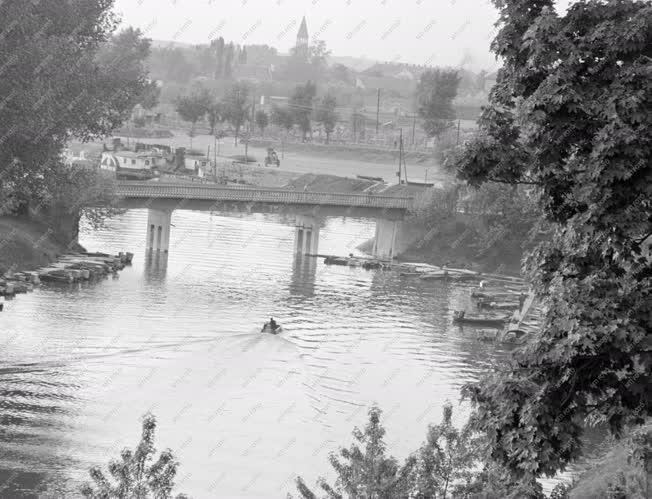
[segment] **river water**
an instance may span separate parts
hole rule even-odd
[[[125,446],[134,447],[140,435],[140,417],[149,410],[158,418],[156,448],[172,448],[181,463],[176,490],[196,498],[215,497],[244,498],[285,497],[298,473],[311,485],[319,475],[331,476],[328,453],[351,443],[353,426],[365,424],[369,405],[375,402],[383,409],[388,450],[401,460],[423,442],[429,422],[439,422],[443,403],[448,399],[456,405],[456,419],[461,422],[468,412],[464,405],[457,407],[460,387],[506,355],[506,347],[478,342],[472,331],[452,325],[453,310],[466,303],[470,284],[425,283],[393,273],[325,265],[313,259],[296,260],[293,254],[294,227],[275,215],[222,216],[206,212],[174,211],[169,257],[147,258],[144,248],[147,210],[133,210],[113,220],[102,230],[83,229],[79,240],[88,250],[135,252],[134,262],[115,278],[78,286],[43,286],[8,303],[0,317],[1,364],[0,369],[0,497],[34,497],[37,489],[46,485],[52,497],[72,497],[92,465],[105,465]],[[347,254],[375,232],[371,220],[330,219],[321,231],[320,253]],[[270,315],[286,328],[281,336],[262,335],[257,332]]]

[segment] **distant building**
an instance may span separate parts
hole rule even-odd
[[[256,83],[264,81],[272,81],[273,77],[273,65],[265,66],[241,65],[236,65],[233,70],[234,79],[250,81]]]
[[[414,74],[410,71],[406,69],[393,76],[396,78],[408,80],[414,80],[415,78]]]
[[[103,152],[100,162],[100,167],[133,170],[150,170],[155,167],[161,166],[165,164],[165,160],[160,153],[142,152],[137,153],[132,151],[121,150],[119,151],[111,151]]]
[[[150,124],[159,122],[161,117],[161,113],[157,113],[150,110],[145,109],[141,104],[136,104],[132,111],[131,120],[135,122],[140,120],[146,124]]]
[[[187,172],[193,171],[198,177],[204,177],[207,170],[211,167],[210,162],[206,156],[198,155],[185,155],[184,160],[184,166]]]
[[[303,16],[301,24],[297,36],[296,43],[295,47],[298,49],[303,48],[307,49],[309,44],[309,38],[305,16]]]

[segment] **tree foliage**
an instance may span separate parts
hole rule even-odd
[[[148,82],[140,96],[140,103],[144,109],[152,109],[158,105],[161,93],[161,88],[155,80]]]
[[[247,84],[243,82],[235,82],[228,91],[222,102],[226,119],[235,129],[235,140],[236,146],[241,127],[246,122],[249,115],[249,88]]]
[[[452,121],[455,117],[455,112],[452,103],[457,94],[457,90],[461,78],[456,70],[434,69],[423,72],[416,88],[416,99],[417,113],[423,121],[423,128],[430,137],[439,137],[444,131],[452,126]]]
[[[363,497],[371,499],[388,499],[398,497],[407,497],[410,485],[409,478],[414,466],[413,459],[401,467],[393,457],[385,456],[386,446],[384,440],[385,430],[380,422],[381,410],[374,406],[369,411],[369,420],[363,431],[356,427],[352,433],[357,443],[352,444],[349,449],[344,448],[340,449],[339,454],[342,460],[335,454],[331,454],[330,461],[338,476],[335,485],[330,485],[324,479],[319,479],[319,485],[329,498],[354,498]],[[311,499],[318,497],[306,485],[302,478],[298,476],[297,481],[298,491],[304,499]]]
[[[296,82],[305,81],[319,81],[324,75],[327,68],[327,60],[330,53],[326,46],[325,42],[321,40],[316,40],[309,46],[298,46],[291,48],[290,55],[287,59],[286,63],[281,72],[285,79]]]
[[[154,460],[156,451],[154,447],[154,434],[156,426],[156,421],[153,415],[148,414],[143,417],[141,441],[133,451],[127,448],[123,449],[119,460],[110,461],[108,468],[111,478],[107,477],[98,466],[91,468],[90,475],[94,484],[84,484],[81,490],[82,495],[89,499],[172,499],[172,491],[179,464],[176,460],[171,450],[167,449],[160,453],[158,459]],[[184,494],[177,494],[175,499],[188,499]]]
[[[255,114],[255,120],[256,124],[259,128],[261,130],[261,134],[264,135],[264,131],[267,126],[268,126],[269,122],[269,117],[267,113],[263,110],[258,110]]]
[[[313,82],[309,81],[304,84],[296,86],[290,100],[289,105],[294,117],[293,121],[299,126],[302,132],[304,141],[309,132],[311,132],[311,120],[313,112],[313,102],[316,95],[316,86]]]
[[[191,122],[193,132],[197,122],[203,118],[208,113],[213,101],[212,97],[208,91],[204,89],[189,95],[181,96],[176,102],[176,110],[180,117],[186,121]]]
[[[222,123],[226,121],[227,117],[226,109],[224,103],[212,97],[211,100],[207,107],[207,111],[206,115],[210,129],[210,134],[213,135],[215,134],[215,128],[217,124]]]
[[[519,476],[553,475],[580,454],[582,429],[587,421],[605,421],[617,435],[626,424],[639,424],[652,413],[651,340],[652,269],[650,255],[642,243],[652,232],[652,167],[650,163],[652,136],[652,67],[650,63],[652,8],[648,2],[631,0],[577,1],[561,16],[556,13],[551,0],[495,0],[500,12],[499,31],[491,48],[505,62],[480,121],[481,136],[469,144],[457,162],[460,177],[476,186],[489,181],[540,186],[543,216],[554,227],[553,237],[532,253],[528,266],[536,291],[548,308],[540,334],[531,345],[516,354],[512,364],[464,390],[476,405],[475,426],[488,434],[493,457]]]
[[[272,123],[284,129],[288,133],[293,127],[295,123],[294,119],[294,115],[290,108],[286,106],[281,106],[275,105],[272,107],[271,118]]]
[[[46,174],[60,159],[60,152],[72,137],[84,140],[103,137],[127,120],[149,83],[144,62],[149,52],[149,43],[138,30],[128,29],[112,37],[118,21],[111,12],[112,0],[85,0],[24,2],[17,0],[8,0],[0,3],[0,31],[3,35],[0,48],[0,197],[3,202],[0,211],[10,212],[28,204],[40,205],[48,198]]]
[[[444,405],[441,423],[429,426],[426,441],[400,465],[396,459],[387,455],[384,441],[385,431],[380,421],[381,410],[373,405],[369,411],[369,420],[363,431],[355,427],[353,434],[356,442],[347,449],[342,447],[337,455],[331,453],[330,462],[337,475],[336,483],[332,485],[322,479],[318,479],[318,485],[328,499],[393,499],[397,498],[434,499],[458,498],[463,499],[544,499],[541,487],[536,481],[522,482],[516,481],[502,468],[492,463],[480,468],[486,457],[484,450],[485,442],[482,436],[473,433],[468,424],[459,430],[452,424],[453,410],[448,402]],[[296,481],[297,489],[302,499],[315,499],[319,496],[305,484],[300,475]]]
[[[330,94],[326,94],[319,103],[315,115],[315,120],[322,125],[326,134],[326,143],[329,143],[330,137],[335,128],[338,116],[335,110],[337,103],[335,97]]]

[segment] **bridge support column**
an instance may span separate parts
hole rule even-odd
[[[150,251],[155,251],[168,252],[169,246],[172,210],[148,209],[147,236],[146,249]]]
[[[399,226],[400,222],[381,219],[376,220],[376,226],[373,249],[373,255],[375,258],[388,259],[393,259],[396,255],[396,246],[397,234],[399,231]]]
[[[318,252],[320,226],[318,220],[314,217],[300,215],[296,217],[296,223],[295,242],[294,246],[296,254],[304,255],[309,254],[317,254]]]

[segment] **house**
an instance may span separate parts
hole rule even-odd
[[[249,81],[254,83],[258,83],[264,81],[273,81],[273,65],[267,65],[269,66],[261,65],[257,66],[251,65],[236,65],[233,70],[234,79]]]
[[[103,152],[100,162],[100,167],[133,170],[150,170],[155,167],[163,166],[165,163],[165,159],[160,153],[147,151],[137,153],[132,151],[121,150],[119,151],[109,151]]]
[[[211,167],[211,163],[209,159],[205,156],[199,155],[185,155],[184,160],[184,166],[187,173],[193,172],[199,177],[204,177],[207,171],[209,171]]]
[[[161,113],[157,113],[151,110],[145,109],[141,104],[137,104],[133,109],[131,119],[134,123],[140,121],[146,124],[156,123],[160,122]]]

